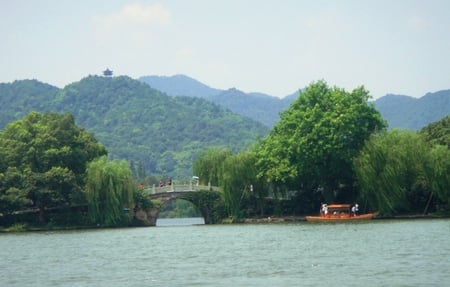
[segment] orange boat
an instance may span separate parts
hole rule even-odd
[[[317,216],[306,216],[305,219],[310,222],[335,222],[344,221],[365,220],[369,220],[375,217],[378,213],[357,214],[357,209],[352,211],[352,205],[348,204],[333,204],[327,205],[323,205],[321,210],[321,214]]]

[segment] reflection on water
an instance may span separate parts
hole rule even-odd
[[[344,286],[447,286],[450,279],[450,220],[427,220],[385,221],[378,220],[363,223],[315,224],[305,222],[281,224],[177,226],[115,229],[98,229],[78,231],[17,233],[0,234],[0,286],[12,287],[25,286],[93,286],[97,287],[134,286]]]
[[[160,227],[161,226],[179,226],[200,225],[204,225],[205,223],[204,218],[202,217],[194,217],[190,218],[158,218],[156,222],[156,226]]]

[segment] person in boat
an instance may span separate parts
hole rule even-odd
[[[322,204],[321,211],[321,215],[326,216],[328,213],[328,208],[327,204]]]
[[[359,210],[359,207],[357,203],[353,205],[351,209],[351,212],[353,216],[356,216]]]

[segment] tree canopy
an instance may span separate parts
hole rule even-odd
[[[193,164],[193,169],[195,176],[199,177],[199,180],[205,184],[210,184],[214,186],[219,186],[219,179],[223,171],[223,163],[225,159],[233,154],[230,150],[218,148],[208,148],[199,153]]]
[[[434,194],[442,203],[450,204],[450,151],[447,146],[439,145],[429,145],[421,134],[405,131],[393,130],[383,134],[374,135],[366,144],[360,154],[355,160],[355,167],[362,196],[372,209],[376,209],[385,214],[390,214],[410,212],[427,212]]]
[[[424,136],[426,140],[432,144],[437,144],[446,146],[450,149],[450,115],[449,115],[436,122],[430,124],[422,129],[421,129],[420,133]]]
[[[353,200],[355,196],[354,191],[355,174],[351,163],[371,134],[386,127],[386,123],[382,119],[380,114],[368,101],[370,97],[369,92],[362,87],[356,88],[351,93],[336,87],[331,88],[323,81],[318,81],[308,86],[291,105],[289,109],[282,113],[280,122],[276,125],[267,138],[263,140],[258,152],[258,162],[259,176],[270,182],[286,184],[289,188],[302,191],[309,195],[317,192],[321,192],[325,200],[330,202],[334,200]]]
[[[125,208],[134,208],[134,186],[131,171],[125,161],[113,161],[107,162],[106,157],[102,157],[89,163],[87,170],[87,178],[86,191],[88,203],[88,208],[90,217],[93,223],[109,226],[117,225],[124,220],[123,212]]]
[[[40,208],[41,212],[41,220],[45,220],[43,212],[45,207],[73,203],[83,197],[80,193],[84,183],[84,176],[87,163],[97,157],[107,153],[105,147],[96,141],[93,135],[76,125],[73,116],[69,114],[45,113],[32,112],[23,119],[9,124],[4,131],[0,132],[0,197],[14,197],[16,203],[21,198],[25,197],[31,204]]]

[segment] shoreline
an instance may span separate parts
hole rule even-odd
[[[64,231],[77,230],[103,229],[114,228],[130,228],[153,227],[157,226],[138,225],[120,226],[115,227],[89,226],[29,226],[25,223],[17,223],[8,227],[0,226],[0,234],[5,233],[32,232]],[[282,217],[274,216],[275,217],[270,216],[268,217],[263,217],[245,218],[237,222],[225,222],[214,224],[207,224],[210,225],[233,224],[275,224],[307,222],[305,216],[280,216]],[[449,219],[450,215],[439,215],[433,214],[429,215],[413,214],[408,215],[384,216],[378,216],[370,220],[380,221],[383,220],[420,220],[443,219]]]
[[[272,217],[264,217],[246,218],[241,221],[235,223],[246,223],[250,224],[267,223],[281,223],[302,222],[306,222],[306,216],[290,216]],[[450,218],[450,215],[442,215],[430,214],[426,215],[420,214],[409,214],[407,215],[383,216],[377,216],[369,220],[403,220],[426,219],[446,219]]]

